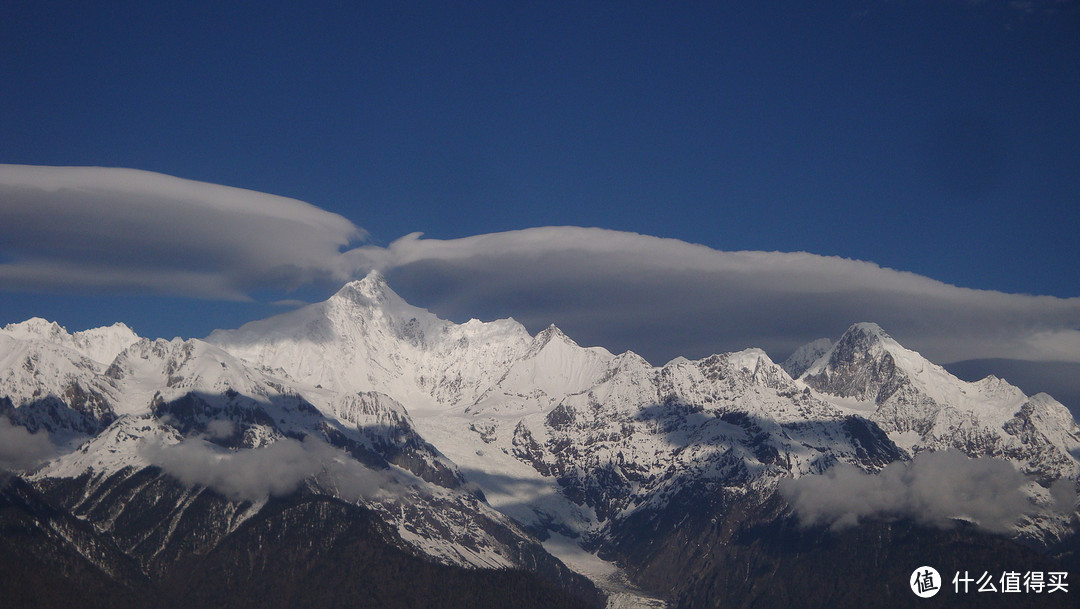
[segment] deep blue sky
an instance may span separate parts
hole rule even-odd
[[[803,251],[866,260],[966,287],[1070,297],[1080,295],[1080,11],[1076,2],[1033,2],[1030,11],[999,1],[670,3],[652,2],[564,3],[223,3],[195,8],[172,2],[13,2],[0,4],[0,163],[129,167],[293,197],[341,214],[370,231],[372,242],[383,245],[414,230],[443,239],[543,225],[596,226],[680,239],[720,249]],[[237,304],[194,303],[184,312],[163,309],[163,299],[138,297],[117,314],[118,296],[46,296],[0,292],[0,324],[37,314],[60,319],[74,329],[123,318],[144,335],[203,335],[216,326],[233,326],[270,311]]]

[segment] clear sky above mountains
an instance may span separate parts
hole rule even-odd
[[[1080,9],[1077,2],[925,2],[760,3],[330,3],[228,2],[194,8],[159,2],[5,3],[0,13],[0,164],[127,167],[298,199],[343,217],[360,229],[349,244],[382,248],[414,231],[442,241],[540,226],[587,226],[672,238],[718,250],[802,251],[870,262],[964,288],[1062,297],[1055,328],[1076,329],[1080,278]],[[233,277],[252,304],[178,290],[160,297],[151,286],[18,285],[8,277],[0,295],[0,324],[40,314],[77,329],[124,319],[143,335],[196,336],[279,311],[267,301],[323,298],[338,285],[331,276],[292,276],[277,282]],[[515,291],[493,294],[468,279],[510,273],[457,266],[437,285],[439,265],[428,261],[401,272],[395,287],[415,303],[459,314],[471,297],[497,303],[474,315],[512,315],[531,294]],[[0,264],[17,264],[49,254],[0,227]],[[0,201],[0,224],[41,227],[44,221],[13,217],[15,205]],[[690,308],[724,290],[717,275],[704,293],[678,292]],[[87,235],[88,259],[107,262],[108,237]],[[609,295],[650,281],[631,263],[631,287],[605,286]],[[497,259],[503,255],[467,243],[460,247]],[[565,316],[583,320],[582,303],[572,303]],[[764,282],[737,285],[763,294],[772,288]],[[130,274],[130,251],[114,268]],[[189,258],[178,257],[169,268],[183,270]],[[856,320],[837,318],[836,333]],[[873,319],[904,340],[888,320]],[[557,301],[543,311],[559,319]]]

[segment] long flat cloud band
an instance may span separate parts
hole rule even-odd
[[[129,169],[0,166],[0,289],[70,291],[125,289],[219,299],[245,299],[257,288],[287,289],[313,281],[342,282],[379,268],[405,297],[451,319],[515,317],[535,331],[554,322],[581,343],[636,351],[658,364],[678,355],[694,357],[756,345],[781,358],[800,344],[824,336],[834,337],[855,321],[875,321],[904,344],[939,362],[992,357],[1080,362],[1080,299],[1012,294],[963,288],[867,262],[803,253],[721,251],[677,240],[594,228],[546,227],[446,240],[424,239],[413,233],[384,247],[355,245],[366,233],[348,219],[293,199]]]
[[[545,227],[445,241],[408,235],[384,248],[362,247],[348,253],[359,267],[382,268],[398,291],[450,318],[513,316],[535,330],[554,322],[577,340],[618,350],[633,349],[658,364],[678,355],[698,357],[719,351],[758,346],[773,354],[788,354],[798,345],[823,336],[835,337],[854,321],[875,320],[902,343],[939,362],[996,357],[1037,360],[1080,361],[1080,298],[1021,295],[957,287],[911,273],[884,268],[868,262],[803,253],[721,251],[681,241],[607,230],[570,227]]]
[[[298,200],[131,169],[0,165],[0,256],[9,260],[0,265],[0,283],[7,289],[51,290],[60,289],[140,289],[148,292],[225,299],[246,299],[250,290],[267,287],[294,287],[319,279],[345,281],[352,275],[339,251],[363,237],[365,233],[345,218]]]

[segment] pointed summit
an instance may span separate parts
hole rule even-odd
[[[869,322],[860,322],[849,327],[838,341],[805,370],[802,377],[807,384],[820,391],[847,398],[878,402],[886,398],[896,389],[905,374],[915,375],[930,364],[917,353],[905,349],[876,324]]]
[[[370,306],[390,302],[405,302],[390,287],[382,273],[376,270],[372,270],[364,278],[352,281],[344,285],[330,300],[342,299]]]
[[[868,350],[887,350],[904,349],[901,345],[881,328],[878,324],[870,322],[859,322],[850,326],[838,340],[831,351],[831,356],[847,357]]]
[[[258,366],[286,371],[294,380],[322,390],[383,392],[404,403],[430,405],[474,398],[488,378],[502,373],[510,361],[523,354],[531,338],[523,326],[511,320],[471,321],[461,325],[442,319],[426,309],[409,304],[391,288],[382,274],[374,270],[362,279],[349,282],[327,300],[262,320],[247,323],[237,330],[216,330],[206,340]],[[444,388],[431,380],[457,378],[456,384]]]
[[[570,338],[553,323],[537,334],[534,341],[538,348],[545,345],[555,338],[577,347],[577,343]]]
[[[982,381],[978,383],[967,383],[957,378],[940,366],[929,361],[917,352],[904,347],[873,323],[859,323],[851,326],[830,350],[821,356],[800,378],[807,384],[818,391],[840,397],[875,403],[880,408],[887,404],[905,404],[927,416],[939,406],[946,404],[981,411],[985,417],[991,409],[996,415],[1007,414],[1025,398],[1018,389],[1005,382]]]
[[[849,327],[840,338],[815,361],[807,368],[807,373],[813,374],[820,373],[823,369],[836,370],[846,368],[868,360],[878,361],[888,354],[892,355],[906,350],[890,336],[876,323],[868,322],[860,322]]]
[[[450,324],[427,310],[410,304],[392,289],[385,278],[379,271],[374,270],[362,279],[348,283],[326,302],[325,313],[339,335],[377,334],[383,332],[404,340],[418,347],[429,343],[428,338],[439,336]]]
[[[546,328],[535,335],[532,339],[528,349],[522,356],[526,359],[539,357],[545,354],[560,353],[564,354],[556,357],[564,357],[566,353],[576,353],[590,350],[582,347],[558,328],[553,322]],[[591,350],[607,353],[605,349],[595,347]]]
[[[373,269],[363,278],[352,283],[360,289],[375,294],[390,291],[392,291],[384,275],[377,269]]]

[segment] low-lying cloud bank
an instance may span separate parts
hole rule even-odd
[[[141,446],[140,453],[144,458],[184,484],[206,486],[233,500],[256,501],[271,496],[284,496],[298,489],[305,480],[316,478],[320,485],[330,487],[341,498],[353,501],[383,497],[393,492],[398,485],[391,473],[372,470],[363,466],[341,451],[320,440],[308,436],[302,441],[281,439],[266,447],[229,451],[202,440],[187,440],[171,445],[148,441]]]
[[[1026,479],[1007,462],[990,458],[970,459],[958,451],[919,453],[912,462],[893,462],[876,474],[868,474],[850,465],[840,464],[822,474],[784,480],[779,489],[804,524],[825,524],[837,527],[851,526],[866,518],[885,517],[909,518],[937,526],[947,526],[955,519],[969,520],[990,531],[1007,533],[1020,517],[1039,510],[1021,491]],[[1053,487],[1054,510],[1071,512],[1075,497],[1075,491],[1063,484]]]
[[[44,430],[32,433],[24,427],[12,424],[8,418],[0,415],[0,472],[7,470],[20,471],[30,469],[55,455],[56,450],[48,435]]]
[[[128,290],[206,298],[244,300],[251,291],[262,288],[292,288],[314,281],[346,281],[351,275],[339,251],[364,236],[364,232],[347,219],[301,201],[252,191],[182,179],[152,172],[113,168],[0,165],[0,284],[7,290]]]

